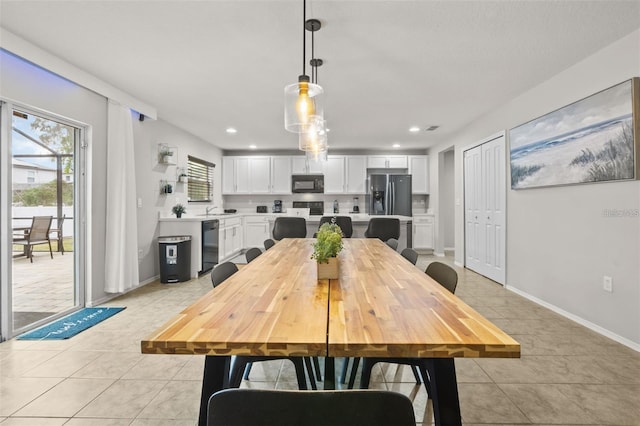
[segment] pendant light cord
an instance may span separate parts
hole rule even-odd
[[[303,71],[302,75],[306,75],[306,30],[305,26],[306,22],[306,0],[303,0]]]

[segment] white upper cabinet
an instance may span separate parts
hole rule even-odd
[[[249,157],[249,167],[250,185],[249,192],[253,194],[270,193],[271,191],[271,158],[267,156],[262,157]]]
[[[324,162],[320,161],[308,160],[306,156],[295,156],[291,157],[292,165],[292,174],[324,174]]]
[[[291,184],[292,166],[291,157],[287,156],[275,156],[271,158],[271,193],[276,194],[291,194]]]
[[[408,157],[409,165],[408,171],[412,176],[412,194],[429,194],[430,187],[429,186],[429,160],[427,155],[415,155]]]
[[[270,187],[270,157],[266,156],[257,157],[232,157],[223,157],[222,184],[223,194],[241,194],[264,193],[269,193]]]
[[[246,194],[250,193],[249,157],[223,157],[223,171],[222,169],[223,182],[222,186],[223,190],[223,194]]]
[[[367,168],[408,168],[407,156],[399,155],[376,155],[372,156],[367,156]]]
[[[325,164],[324,183],[324,192],[328,194],[340,194],[345,193],[345,156],[333,156],[329,155]]]
[[[345,169],[346,179],[346,185],[345,192],[351,194],[366,194],[366,180],[367,156],[346,156],[345,159],[346,165]]]

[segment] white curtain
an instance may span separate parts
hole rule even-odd
[[[134,160],[134,148],[132,115],[130,109],[109,99],[108,108],[107,160],[107,196],[105,256],[105,293],[121,293],[138,285],[139,281],[138,270],[138,259],[136,195],[136,185]]]

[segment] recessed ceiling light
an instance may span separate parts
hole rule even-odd
[[[249,148],[253,150],[253,149],[257,149],[257,146],[252,144],[252,145],[249,146]]]
[[[394,148],[400,148],[401,145],[399,143],[395,143],[391,146]]]
[[[413,126],[409,128],[409,131],[413,133],[419,132],[420,130],[420,128],[416,126]]]
[[[237,133],[237,129],[230,127],[226,129],[226,132],[230,134],[235,134]]]

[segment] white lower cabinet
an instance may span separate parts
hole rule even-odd
[[[273,217],[266,215],[244,216],[244,248],[248,249],[254,247],[263,248],[265,240],[270,238],[271,229],[270,228],[270,220]]]
[[[222,262],[241,252],[243,245],[242,230],[241,217],[236,218],[220,220],[219,237],[219,249],[220,257],[219,262]]]
[[[434,217],[431,215],[413,215],[413,249],[434,249]]]

